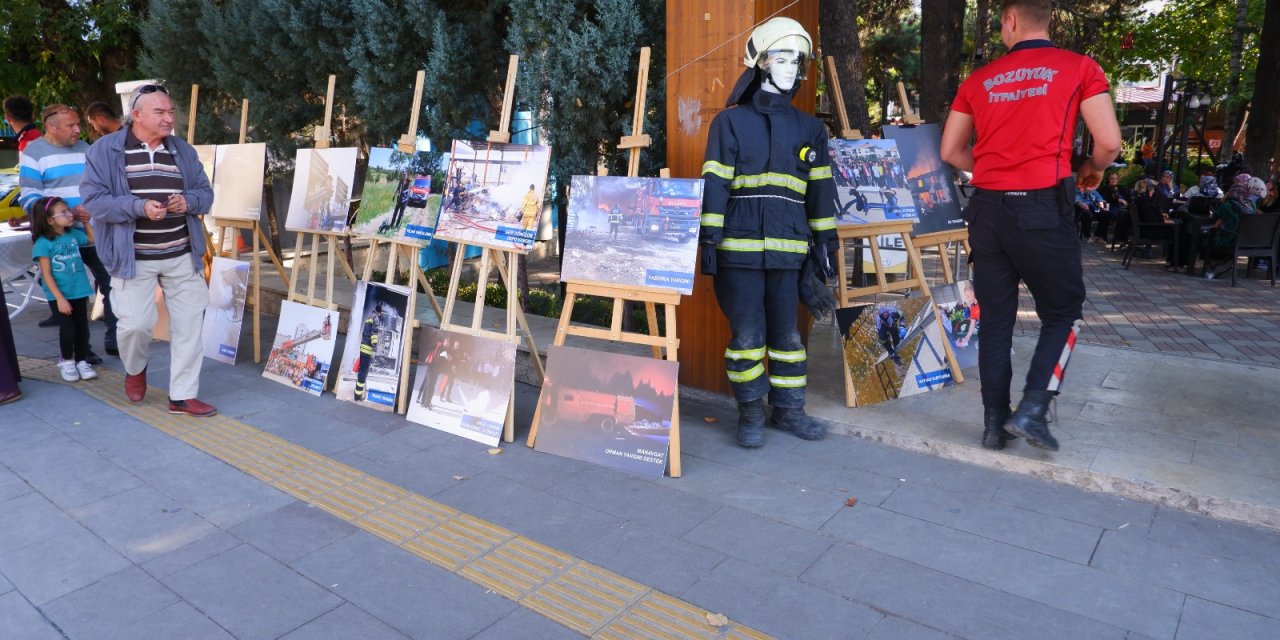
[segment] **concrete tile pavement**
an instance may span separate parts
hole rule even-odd
[[[744,451],[732,445],[732,413],[716,405],[684,400],[685,478],[651,481],[531,451],[518,441],[493,457],[481,446],[379,414],[261,382],[259,367],[244,361],[235,367],[207,364],[203,396],[222,407],[251,396],[235,413],[248,426],[317,447],[353,468],[469,513],[779,638],[964,638],[1275,638],[1280,619],[1272,604],[1280,534],[1136,501],[838,435],[812,444],[772,430],[762,451]],[[0,407],[0,628],[17,630],[19,638],[350,638],[568,638],[579,634],[333,517],[66,385],[27,380],[24,401]],[[1193,466],[1203,446],[1205,464],[1243,464],[1220,450],[1231,441],[1191,400],[1151,398],[1168,385],[1202,389],[1204,374],[1219,376],[1241,394],[1263,394],[1268,385],[1243,365],[1194,363],[1194,374],[1132,350],[1085,351],[1072,375],[1089,399],[1064,402],[1064,435],[1091,410],[1090,437],[1105,437],[1107,406],[1154,413],[1137,430],[1169,439],[1162,449],[1140,440],[1112,443],[1116,451],[1149,447],[1165,457],[1152,463]],[[972,383],[947,393],[839,414],[872,423],[971,425]],[[1243,411],[1234,444],[1273,437],[1261,408]],[[518,437],[527,429],[537,390],[520,384],[517,395]],[[300,411],[316,426],[314,434],[282,415]],[[1178,435],[1151,430],[1167,423],[1183,424]],[[1187,461],[1175,438],[1195,440]],[[47,345],[27,342],[22,353],[43,353]],[[1013,450],[996,461],[1008,465],[1025,452]],[[152,349],[161,371],[167,344]],[[49,339],[24,324],[18,325],[32,339]]]

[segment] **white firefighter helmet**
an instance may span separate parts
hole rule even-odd
[[[812,56],[812,39],[798,21],[784,17],[774,17],[754,29],[745,46],[744,65],[748,67],[757,67],[769,50],[786,50],[795,51],[801,54],[801,69],[800,78],[803,78],[804,61]]]

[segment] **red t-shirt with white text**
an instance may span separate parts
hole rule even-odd
[[[1098,64],[1090,57],[1054,47],[1045,40],[1019,42],[1009,53],[976,71],[962,83],[951,109],[973,116],[977,134],[972,185],[989,190],[1030,190],[1050,187],[1070,174],[1070,160],[1075,126],[1081,101],[1109,91],[1107,79]]]

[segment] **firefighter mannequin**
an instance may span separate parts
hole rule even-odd
[[[794,108],[791,102],[812,51],[811,39],[798,22],[779,16],[756,27],[746,45],[744,65],[750,68],[737,81],[725,109],[711,123],[703,172],[705,190],[700,236],[702,273],[713,276],[717,300],[733,334],[725,352],[726,368],[739,408],[737,442],[750,449],[764,444],[765,398],[772,407],[771,425],[812,441],[824,436],[827,428],[804,414],[807,356],[796,325],[798,303],[812,276],[802,277],[802,267],[817,265],[824,277],[830,276],[827,249],[835,244],[834,188],[827,150],[827,131],[817,119]],[[811,241],[818,250],[809,252]]]

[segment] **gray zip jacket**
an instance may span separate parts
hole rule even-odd
[[[135,278],[135,257],[133,242],[136,220],[145,216],[144,199],[131,194],[127,179],[124,148],[128,127],[104,136],[91,146],[86,154],[85,175],[79,187],[84,206],[88,209],[96,238],[98,254],[109,273],[114,277],[129,279]],[[189,205],[186,220],[190,238],[191,258],[197,270],[202,270],[206,244],[205,231],[200,217],[209,212],[213,199],[213,192],[193,146],[171,135],[164,139],[164,145],[174,157],[184,181],[183,195]]]

